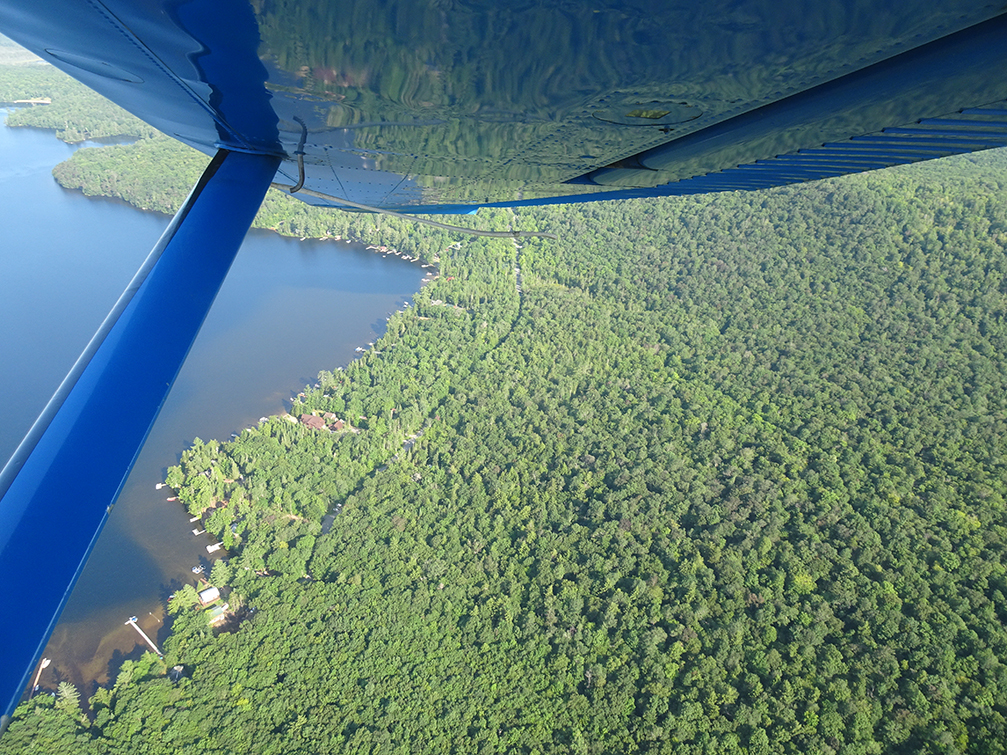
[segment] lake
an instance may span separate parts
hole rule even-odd
[[[318,371],[345,365],[355,356],[354,349],[382,335],[388,314],[402,308],[419,286],[425,271],[418,265],[366,251],[361,244],[288,239],[266,231],[251,231],[245,241],[81,577],[44,654],[54,662],[41,676],[45,687],[65,679],[78,684],[85,697],[108,678],[109,667],[141,651],[139,634],[123,623],[133,614],[154,641],[164,640],[162,608],[166,596],[185,583],[194,583],[193,565],[208,565],[207,536],[195,536],[182,505],[165,500],[172,492],[154,489],[194,437],[226,439],[266,415],[283,412],[292,396],[315,382]],[[0,200],[2,227],[0,258],[0,457],[7,460],[167,225],[168,216],[142,212],[115,200],[89,198],[58,186],[50,170],[77,149],[58,141],[49,131],[0,127]],[[36,555],[45,560],[45,542],[40,542]],[[73,481],[67,481],[66,495],[74,496]]]

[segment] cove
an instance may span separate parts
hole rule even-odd
[[[250,231],[43,655],[54,661],[41,677],[47,688],[64,679],[76,683],[86,697],[124,657],[142,652],[140,636],[123,622],[135,614],[141,627],[159,643],[164,637],[162,606],[167,594],[194,580],[193,565],[209,566],[206,536],[195,536],[182,505],[166,501],[171,491],[154,489],[194,437],[225,439],[264,416],[284,411],[293,395],[314,382],[318,371],[348,364],[359,347],[383,334],[386,317],[419,288],[424,272],[419,265],[369,252],[357,243],[287,239],[268,231]],[[142,212],[116,200],[94,199],[60,188],[51,175],[51,168],[75,151],[44,130],[0,128],[0,427],[0,454],[5,462],[169,222],[167,216]],[[66,495],[75,495],[74,480],[66,480]],[[39,542],[36,557],[45,560],[45,542]],[[32,564],[26,564],[22,578],[30,578]]]

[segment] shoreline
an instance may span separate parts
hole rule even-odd
[[[254,221],[249,231],[256,230],[270,231],[283,238],[296,239],[302,241],[339,241],[364,245],[366,250],[382,254],[384,256],[395,255],[408,262],[420,264],[424,269],[434,268],[431,280],[439,277],[439,255],[434,255],[429,261],[425,261],[419,254],[415,256],[401,252],[394,247],[385,245],[374,245],[368,240],[352,234],[340,235],[308,236],[284,231],[278,226],[257,226]],[[7,128],[28,129],[51,132],[56,139],[68,145],[79,148],[89,142],[93,142],[98,146],[115,146],[135,144],[149,137],[132,134],[118,134],[95,137],[88,136],[83,139],[74,141],[61,138],[58,129],[32,125],[9,125],[5,118],[3,124]],[[155,213],[171,218],[175,212],[168,212],[139,205],[127,198],[107,193],[88,194],[82,186],[65,186],[54,174],[54,179],[61,188],[67,191],[78,192],[88,198],[110,200],[121,202],[142,212]],[[6,105],[19,104],[22,108],[26,104],[51,104],[50,98],[39,98],[36,100],[26,100],[9,103],[0,102],[0,110]],[[53,167],[54,172],[58,166],[69,161],[65,160]]]
[[[91,661],[77,665],[76,656],[67,657],[67,663],[75,668],[69,671],[69,679],[77,684],[83,696],[90,697],[96,687],[108,688],[114,681],[117,667],[111,667],[103,650],[118,651],[122,660],[133,658],[133,651],[129,648],[137,648],[137,652],[143,652],[143,646],[137,642],[133,642],[133,631],[116,622],[108,625],[100,637],[96,648],[97,653]],[[383,253],[380,246],[375,246],[362,239],[355,239],[352,234],[332,234],[323,236],[311,237],[311,241],[338,241],[348,245],[356,245],[346,251],[352,251],[352,256],[356,256],[358,252],[366,251],[386,255],[393,254],[403,258],[403,253],[385,246]],[[413,257],[405,261],[419,264],[424,269],[406,273],[407,268],[399,268],[409,279],[419,271],[424,280],[416,280],[409,288],[404,290],[404,297],[411,303],[424,286],[440,275],[437,266],[417,258]],[[149,627],[160,634],[161,627],[160,623],[166,619],[166,607],[163,599],[154,601],[154,605],[144,606],[141,613],[143,627],[147,629],[147,619],[159,625]],[[69,189],[56,183],[60,191],[77,191],[87,199],[112,200],[116,203],[123,203],[140,212],[161,214],[157,210],[145,209],[118,197],[103,195],[89,196],[79,189]],[[282,403],[286,406],[272,416],[281,416],[289,413],[298,389],[304,386],[293,381],[288,384],[283,392]],[[40,684],[48,688],[45,682],[48,676],[49,684],[53,684],[51,672],[58,667],[61,673],[67,674],[68,667],[63,665],[58,655],[52,669],[43,674]],[[254,231],[271,231],[279,237],[293,241],[307,238],[260,226]],[[382,311],[379,318],[383,325],[387,320],[386,314],[402,311],[410,307],[403,307],[400,298],[397,305],[391,304],[388,309]],[[315,363],[325,365],[327,369],[331,369],[331,354]],[[55,130],[32,126],[18,127],[50,132],[55,137]],[[172,451],[177,455],[188,447],[186,443],[181,443]],[[349,355],[347,362],[351,362],[363,355],[361,352]],[[215,437],[226,438],[227,431]],[[181,529],[189,540],[188,529]],[[158,645],[164,637],[158,636]],[[151,609],[153,618],[147,616]],[[154,481],[164,480],[156,477]],[[217,560],[212,555],[210,560]]]

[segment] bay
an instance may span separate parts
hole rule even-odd
[[[264,416],[284,411],[293,395],[316,380],[317,371],[347,364],[358,348],[382,334],[388,314],[403,307],[425,273],[418,265],[366,251],[360,244],[289,239],[261,230],[248,235],[43,655],[54,661],[41,677],[44,687],[69,679],[88,696],[123,659],[142,652],[140,636],[123,622],[135,614],[141,627],[159,644],[165,637],[162,608],[166,596],[185,583],[194,583],[193,565],[209,566],[207,536],[195,536],[182,505],[165,500],[172,492],[154,488],[195,437],[225,439]],[[166,226],[168,216],[142,212],[115,200],[88,198],[57,186],[50,169],[77,149],[59,142],[50,132],[0,127],[0,426],[0,457],[10,455]],[[38,544],[37,558],[45,560],[45,542]],[[77,492],[68,479],[66,495]]]

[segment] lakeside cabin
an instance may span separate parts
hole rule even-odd
[[[312,429],[319,430],[325,428],[326,424],[324,418],[309,414],[301,414],[299,418],[300,423]]]
[[[205,606],[215,601],[220,599],[220,594],[219,589],[215,586],[211,586],[199,592],[198,595],[201,605]]]
[[[311,414],[301,414],[298,420],[301,424],[311,429],[318,430],[327,429],[331,432],[337,432],[343,430],[345,426],[344,421],[338,418],[332,412],[326,412],[322,418]]]

